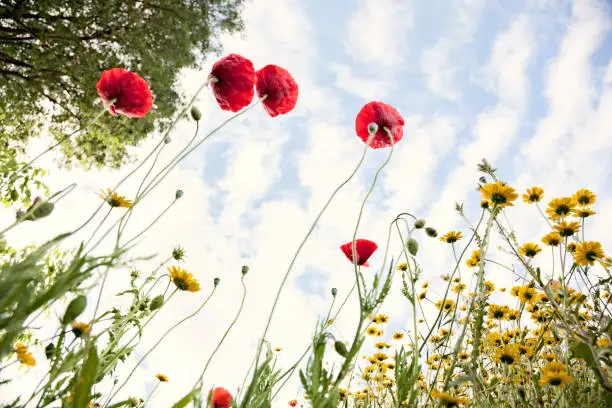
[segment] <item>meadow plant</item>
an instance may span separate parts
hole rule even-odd
[[[248,266],[241,266],[242,294],[234,316],[190,389],[173,407],[243,408],[280,406],[343,407],[571,407],[604,407],[612,405],[612,322],[610,310],[611,259],[606,256],[601,243],[588,239],[588,224],[594,218],[596,195],[587,189],[549,201],[543,210],[544,189],[533,185],[524,192],[521,205],[532,206],[550,230],[544,237],[521,243],[508,219],[508,209],[518,203],[519,193],[499,178],[496,170],[485,160],[479,164],[480,216],[474,225],[465,214],[462,203],[455,208],[466,229],[439,233],[427,221],[405,211],[390,222],[381,265],[369,265],[369,258],[380,246],[359,232],[369,198],[403,136],[404,119],[397,109],[381,101],[368,102],[356,116],[355,130],[365,147],[352,172],[332,191],[296,250],[277,289],[274,301],[241,388],[232,390],[204,383],[206,371],[242,313],[247,291]],[[158,381],[149,395],[118,399],[118,395],[144,360],[181,324],[196,317],[216,293],[220,280],[216,278],[206,285],[179,264],[186,256],[182,247],[175,247],[147,273],[134,269],[135,261],[150,258],[133,255],[137,241],[185,195],[178,189],[165,209],[135,236],[126,236],[126,227],[134,211],[180,162],[234,119],[260,104],[271,118],[292,112],[298,100],[298,84],[288,71],[272,64],[256,71],[250,59],[232,53],[216,62],[207,78],[148,155],[114,187],[102,189],[97,210],[76,228],[60,234],[42,245],[16,249],[3,240],[0,249],[0,373],[11,365],[35,366],[41,350],[50,367],[30,395],[21,395],[5,407],[144,407],[169,379],[163,372],[154,375]],[[353,234],[338,248],[352,264],[354,286],[337,305],[338,290],[331,290],[332,301],[327,314],[318,321],[311,341],[297,361],[285,368],[279,366],[267,336],[284,287],[303,248],[337,193],[353,179],[370,149],[389,148],[387,159],[379,166],[357,213]],[[96,87],[105,109],[84,128],[70,134],[19,169],[13,162],[3,180],[2,191],[14,188],[14,182],[32,171],[34,160],[90,126],[105,112],[137,119],[146,116],[154,104],[149,84],[137,74],[117,67],[103,72]],[[194,310],[167,329],[147,351],[139,347],[141,337],[161,309],[172,308],[176,296],[193,296]],[[35,198],[0,235],[31,221],[53,216],[53,210],[76,186],[71,185],[53,194]],[[431,289],[420,250],[423,240],[434,240],[449,251],[454,261]],[[235,114],[200,138],[201,112],[192,104],[208,85],[221,109]],[[116,295],[130,298],[129,307],[99,310],[110,270],[131,269],[129,286]],[[407,299],[408,326],[392,333],[385,330],[392,318],[381,313],[390,291],[398,291]],[[171,131],[188,111],[194,124],[194,135],[175,156],[160,164]],[[359,308],[357,323],[348,344],[336,333],[334,324],[350,297],[357,297]],[[142,356],[125,378],[115,378],[112,387],[97,393],[95,385],[111,377],[136,349]],[[54,336],[41,339],[33,323],[58,306],[64,311],[55,323]],[[104,207],[106,212],[91,234],[72,250],[60,249],[65,240],[84,229]],[[146,164],[149,168],[132,196],[123,195],[122,185]],[[503,267],[515,280],[516,286],[497,288],[491,267]],[[278,402],[277,394],[290,381],[299,382],[302,391],[293,400]],[[114,241],[112,252],[103,255],[95,251],[104,240]],[[389,255],[392,239],[401,242],[399,253]],[[503,257],[492,249],[491,242],[501,242]],[[109,226],[109,215],[121,212],[119,219]],[[539,261],[551,255],[552,269]],[[83,317],[86,309],[93,310],[90,320]],[[0,386],[13,381],[3,377]]]

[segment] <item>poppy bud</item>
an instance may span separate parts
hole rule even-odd
[[[195,121],[199,121],[201,118],[201,113],[199,109],[195,106],[192,106],[191,109],[190,114],[191,112],[191,116]]]
[[[184,194],[184,192],[182,190],[178,189],[175,194],[175,199],[177,199],[177,200],[181,198]]]
[[[331,289],[331,293],[333,297],[336,297],[337,293],[337,287],[336,289],[335,287]]]
[[[343,357],[346,357],[348,353],[345,343],[344,343],[340,341],[336,341],[334,344],[334,348],[338,354],[339,354]]]
[[[164,143],[167,144],[169,144],[171,142],[171,138],[168,136],[167,135],[164,139]]]
[[[370,135],[374,134],[378,131],[378,127],[377,123],[373,122],[372,122],[368,124],[368,132]]]
[[[61,321],[65,326],[77,318],[85,309],[87,304],[87,300],[85,296],[81,295],[71,301],[69,304]]]
[[[220,281],[220,279],[218,278],[214,278],[214,285],[215,287],[218,286],[218,285]]]
[[[128,406],[133,407],[138,407],[142,401],[142,400],[136,397],[132,396],[127,400]]]
[[[420,229],[424,227],[426,223],[427,222],[423,219],[420,219],[415,221],[414,226],[416,229]]]
[[[243,276],[247,274],[249,270],[249,267],[247,265],[243,265],[242,268],[241,272]]]
[[[417,253],[419,248],[418,242],[413,238],[409,238],[407,242],[407,248],[411,255],[416,256]]]
[[[34,220],[48,216],[53,210],[54,208],[54,204],[50,202],[43,202],[37,206],[33,212],[32,216],[34,217]]]
[[[55,346],[54,343],[49,343],[45,348],[45,355],[48,360],[51,360],[55,350]]]
[[[153,311],[160,308],[163,305],[164,301],[164,296],[162,295],[158,295],[152,299],[150,307],[150,310]]]
[[[431,237],[437,237],[437,232],[434,228],[430,227],[426,227],[425,230],[426,234]]]

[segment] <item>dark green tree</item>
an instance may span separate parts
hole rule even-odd
[[[243,0],[0,0],[0,146],[9,146],[17,152],[31,137],[49,133],[57,140],[90,122],[101,110],[95,86],[103,70],[120,67],[136,72],[149,82],[154,96],[153,110],[143,120],[105,115],[93,126],[62,144],[64,163],[118,167],[127,159],[126,146],[135,145],[156,128],[163,129],[180,106],[184,96],[178,94],[174,85],[180,69],[199,67],[206,54],[219,50],[218,37],[222,32],[233,32],[244,28],[240,16]]]

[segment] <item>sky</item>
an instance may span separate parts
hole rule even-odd
[[[294,112],[271,119],[259,105],[221,129],[188,157],[149,196],[127,226],[128,236],[142,230],[173,200],[177,188],[186,193],[145,235],[131,255],[158,255],[153,262],[137,264],[146,274],[179,243],[188,255],[181,265],[201,282],[201,293],[177,293],[145,331],[141,345],[115,375],[121,380],[166,329],[196,309],[211,290],[214,277],[222,280],[210,302],[198,315],[170,333],[137,370],[118,397],[133,395],[145,398],[154,385],[156,372],[166,373],[171,382],[160,385],[148,406],[168,407],[190,389],[211,352],[238,311],[241,297],[241,265],[248,265],[246,307],[204,376],[205,387],[223,386],[234,392],[243,380],[282,279],[299,244],[332,191],[352,173],[365,147],[354,131],[355,114],[369,101],[382,101],[398,108],[405,120],[404,134],[366,203],[357,234],[380,244],[365,275],[370,278],[382,266],[389,224],[399,212],[410,212],[442,233],[467,227],[454,210],[456,202],[463,202],[467,216],[475,223],[479,214],[476,164],[485,158],[498,169],[497,176],[521,192],[535,184],[544,188],[546,201],[587,187],[597,194],[596,218],[587,225],[592,240],[602,240],[608,255],[612,250],[605,241],[612,218],[612,6],[603,0],[458,1],[374,0],[260,0],[247,3],[244,13],[246,32],[221,36],[222,53],[208,56],[203,70],[185,70],[178,83],[188,97],[205,81],[214,61],[232,52],[251,59],[257,69],[272,63],[286,68],[299,84],[299,100]],[[336,287],[342,300],[353,284],[353,269],[338,247],[351,240],[362,202],[389,150],[369,150],[357,176],[337,194],[299,255],[283,291],[267,337],[273,346],[283,348],[277,354],[279,367],[288,368],[307,346],[317,324],[331,305],[331,288]],[[101,204],[95,193],[113,186],[135,166],[129,165],[119,171],[57,170],[50,154],[39,163],[52,170],[47,182],[54,191],[76,182],[76,188],[58,204],[51,217],[22,226],[6,235],[15,246],[41,242],[84,221]],[[434,296],[442,274],[452,272],[452,253],[445,243],[418,234],[419,259]],[[505,212],[520,241],[538,241],[549,229],[532,206],[518,204]],[[32,349],[39,364],[28,371],[11,366],[18,380],[2,389],[1,402],[34,386],[46,368],[43,348]],[[391,294],[380,311],[391,317],[389,332],[409,326],[411,310],[400,292],[401,282],[396,276]],[[202,114],[199,138],[232,115],[219,109],[209,89],[204,89],[195,102]],[[126,304],[116,295],[129,281],[129,269],[111,271],[100,310]],[[193,136],[195,123],[184,119],[177,126],[159,161],[166,164]],[[354,334],[358,313],[357,301],[352,297],[331,331],[338,339],[348,341]],[[281,407],[290,399],[304,400],[297,377],[293,377],[273,405]],[[500,286],[513,284],[514,276],[491,267],[490,278]],[[120,188],[121,195],[133,195],[144,173],[140,171]],[[143,159],[160,138],[152,138],[130,152]],[[402,243],[394,236],[388,253],[397,259]],[[2,226],[14,218],[14,208],[0,211]],[[32,156],[46,147],[42,141],[30,145]],[[109,391],[110,380],[96,386],[103,394]],[[93,227],[71,242],[89,238]],[[108,249],[112,242],[106,241],[99,248]],[[84,315],[93,316],[93,306]]]

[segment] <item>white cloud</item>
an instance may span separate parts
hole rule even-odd
[[[360,2],[358,7],[348,17],[345,36],[345,50],[352,58],[364,64],[374,64],[381,67],[390,68],[396,68],[404,61],[406,54],[407,36],[413,24],[413,13],[402,0],[365,0]]]
[[[391,86],[390,82],[384,78],[371,76],[367,77],[355,73],[349,64],[331,64],[330,69],[336,74],[335,86],[348,93],[359,97],[364,100],[378,99],[382,99],[389,93]]]

